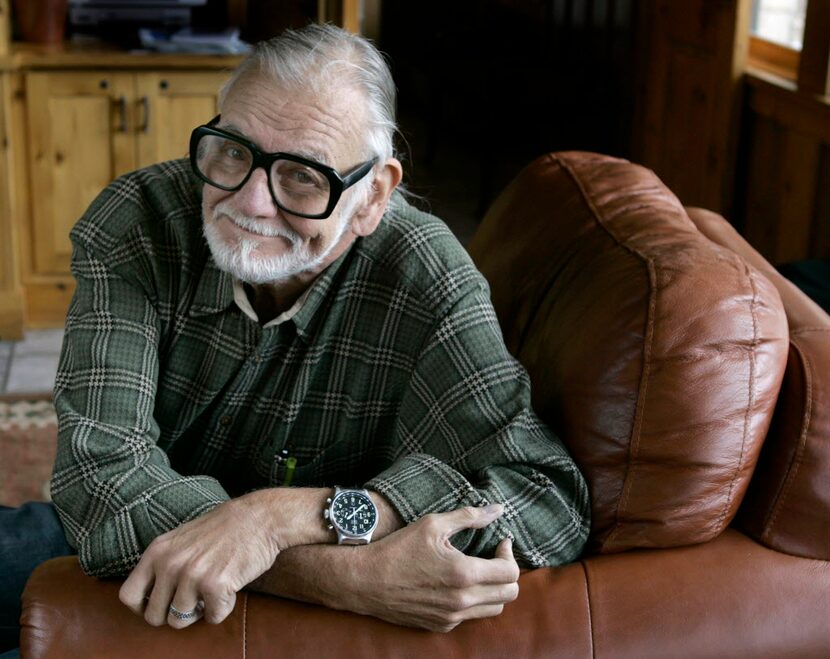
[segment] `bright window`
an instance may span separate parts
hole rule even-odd
[[[802,49],[807,0],[753,0],[751,23],[751,31],[754,36],[796,50]]]

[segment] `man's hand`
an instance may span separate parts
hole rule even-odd
[[[212,624],[222,622],[233,610],[237,592],[272,566],[280,551],[298,544],[325,541],[328,536],[320,515],[328,490],[278,488],[256,492],[221,504],[208,513],[156,538],[149,546],[136,567],[121,587],[119,596],[122,602],[152,625],[158,626],[166,623],[175,628],[186,627],[202,617]],[[171,605],[181,613],[196,612],[182,620],[170,612]]]
[[[512,601],[518,596],[519,567],[512,554],[512,541],[506,538],[498,545],[494,559],[485,559],[467,556],[451,545],[450,537],[465,528],[484,528],[503,513],[503,506],[493,505],[486,508],[469,507],[442,514],[427,515],[411,525],[389,536],[375,546],[377,557],[372,562],[374,574],[367,573],[364,577],[372,582],[371,587],[363,597],[363,611],[390,622],[444,632],[449,631],[465,620],[500,615],[505,603]]]
[[[374,616],[393,623],[437,631],[449,631],[465,620],[499,615],[505,604],[517,598],[519,568],[512,554],[512,541],[506,538],[498,545],[494,558],[486,559],[466,556],[451,545],[450,537],[465,528],[484,528],[503,513],[503,506],[495,505],[482,508],[468,507],[446,513],[429,515],[365,547],[302,547],[288,552],[280,558],[274,569],[251,586],[256,590]]]

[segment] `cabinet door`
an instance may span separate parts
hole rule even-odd
[[[12,149],[20,148],[15,144],[15,137],[11,124],[11,75],[0,71],[0,341],[23,338],[23,301],[20,288],[19,269],[19,261],[17,252],[18,220],[15,214],[18,210],[14,197],[17,180],[12,179],[15,173]],[[0,23],[4,17],[0,12]]]
[[[68,237],[70,229],[100,191],[117,176],[136,167],[135,139],[131,129],[133,123],[134,75],[128,74],[65,72],[32,72],[27,75],[27,115],[29,127],[33,268],[35,274],[68,274],[72,247]]]
[[[217,112],[218,90],[230,74],[223,72],[177,71],[173,72],[151,72],[137,74],[137,89],[136,110],[138,123],[136,128],[139,165],[145,166],[166,160],[184,157],[188,154],[189,137],[193,129],[213,118]]]

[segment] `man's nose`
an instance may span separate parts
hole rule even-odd
[[[261,167],[254,170],[248,180],[242,188],[234,193],[234,197],[238,211],[250,217],[257,217],[262,216],[269,217],[274,215],[276,208],[269,188],[267,172]]]

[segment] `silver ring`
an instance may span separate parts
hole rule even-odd
[[[192,610],[184,612],[178,610],[171,604],[169,607],[169,614],[179,620],[184,621],[191,620],[197,617],[201,612],[202,607],[198,605]]]

